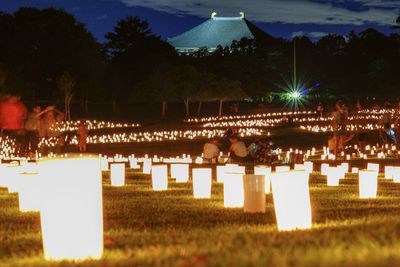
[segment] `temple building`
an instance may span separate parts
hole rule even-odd
[[[233,41],[239,41],[244,38],[257,40],[262,42],[272,40],[273,38],[246,19],[244,13],[240,12],[240,17],[217,17],[217,13],[213,12],[210,19],[190,30],[167,40],[177,51],[180,54],[189,54],[195,52],[201,48],[207,47],[209,53],[213,51],[219,46],[226,47],[226,46],[230,47]]]

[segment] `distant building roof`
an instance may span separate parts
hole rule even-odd
[[[231,45],[234,40],[239,41],[243,38],[251,39],[270,40],[273,38],[243,17],[244,13],[240,11],[240,17],[217,17],[215,11],[208,20],[192,29],[178,36],[168,39],[168,42],[175,47],[178,52],[185,53],[198,50],[199,48],[206,47],[210,50],[214,50],[220,45],[223,47]]]

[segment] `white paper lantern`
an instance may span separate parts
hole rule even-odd
[[[147,158],[146,157],[143,161],[143,174],[150,174],[152,169],[152,160]]]
[[[168,189],[168,170],[167,165],[153,165],[152,168],[151,172],[152,176],[152,187],[154,191],[163,191]]]
[[[385,171],[384,169],[385,173],[385,178],[388,179],[393,179],[393,166],[385,166]]]
[[[171,164],[171,178],[175,178],[177,183],[184,183],[188,182],[189,178],[189,165],[187,164]]]
[[[243,207],[244,203],[244,197],[243,178],[243,174],[241,173],[227,173],[226,175],[226,179],[224,179],[223,187],[224,193],[224,206],[230,208],[238,208]]]
[[[288,231],[298,229],[309,229],[312,225],[312,219],[310,198],[309,189],[309,176],[307,172],[303,171],[293,171],[289,172],[276,173],[272,174],[272,188],[274,207],[279,231]]]
[[[327,185],[330,186],[339,186],[340,179],[341,173],[340,169],[339,169],[336,167],[329,167],[329,169],[327,171]]]
[[[130,159],[129,157],[129,162],[131,170],[132,169],[139,169],[140,167],[137,162],[137,158],[131,157]]]
[[[114,186],[120,187],[125,185],[125,164],[123,163],[112,163],[110,166],[110,171],[111,169],[110,175],[111,181],[111,185]]]
[[[223,183],[226,176],[226,173],[232,172],[235,173],[240,173],[245,174],[245,167],[240,166],[236,164],[227,164],[223,166],[217,166],[217,182],[221,183],[222,181]]]
[[[286,166],[276,166],[275,172],[286,172],[290,171],[290,166],[284,165]]]
[[[308,173],[312,173],[313,171],[313,162],[304,162],[305,168]]]
[[[344,173],[348,173],[349,171],[349,163],[345,162],[343,163],[341,163],[341,165],[343,169]]]
[[[102,256],[103,248],[103,224],[102,201],[102,181],[99,158],[85,155],[84,157],[54,158],[41,160],[39,164],[39,170],[41,182],[43,187],[42,194],[42,201],[40,209],[42,235],[43,239],[44,255],[47,260],[73,260],[98,259]]]
[[[267,194],[271,192],[270,188],[271,186],[271,167],[265,166],[255,166],[254,169],[254,174],[257,175],[264,175],[265,177],[265,182],[264,180],[265,186],[265,193]]]
[[[321,175],[327,175],[328,170],[330,166],[329,165],[329,164],[324,163],[322,164],[321,165]]]
[[[392,171],[393,177],[393,181],[396,183],[400,183],[400,167],[393,167]]]
[[[295,164],[294,166],[294,170],[297,171],[305,171],[306,169],[305,165],[303,164]]]
[[[358,174],[359,172],[359,168],[355,167],[352,167],[352,173],[354,174]]]
[[[377,189],[378,181],[377,172],[373,170],[360,170],[359,175],[359,195],[361,199],[372,198],[376,198],[377,194]]]
[[[379,164],[372,163],[368,163],[367,168],[367,170],[376,171],[378,175],[379,173]]]
[[[265,213],[265,203],[266,199],[265,192],[265,175],[244,175],[244,213]]]
[[[207,198],[207,199],[211,198],[212,176],[212,170],[209,168],[197,168],[192,170],[193,180],[193,195],[195,199]]]

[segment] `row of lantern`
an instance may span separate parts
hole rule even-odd
[[[89,134],[87,141],[88,144],[103,144],[126,143],[158,142],[163,141],[190,140],[201,138],[223,137],[226,131],[222,129],[203,129],[201,130],[186,130],[184,131],[180,130],[166,131],[144,132],[127,132],[121,133],[99,134]],[[237,130],[240,137],[257,136],[264,134],[264,130],[257,128],[241,128]],[[48,138],[43,138],[38,146],[53,147],[57,145],[59,141],[57,137],[52,137]],[[78,144],[78,138],[76,134],[69,136],[67,141],[72,145]]]

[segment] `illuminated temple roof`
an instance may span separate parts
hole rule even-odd
[[[188,53],[193,52],[203,47],[207,47],[209,51],[213,51],[220,45],[223,47],[231,45],[234,40],[239,41],[243,38],[261,40],[270,40],[273,38],[243,17],[245,16],[243,12],[240,13],[240,17],[217,17],[215,11],[208,20],[192,29],[178,36],[168,39],[168,42],[180,53]]]

